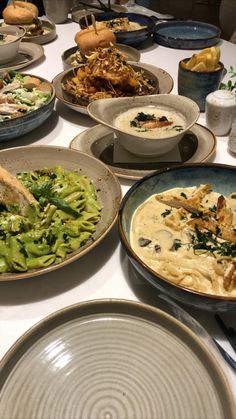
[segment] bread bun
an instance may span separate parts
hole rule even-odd
[[[34,19],[38,18],[38,9],[34,4],[22,1],[14,1],[16,2],[10,4],[4,9],[2,13],[4,21],[7,24],[12,24],[16,25],[21,24],[30,24],[32,23]]]
[[[114,32],[106,28],[100,28],[95,31],[94,29],[86,29],[79,32],[75,35],[75,41],[79,47],[82,53],[87,54],[87,55],[94,50],[99,47],[104,48],[108,47],[112,44],[115,45],[116,43],[116,38]]]

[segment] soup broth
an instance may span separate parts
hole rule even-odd
[[[183,115],[176,112],[173,112],[163,108],[158,108],[154,106],[147,106],[145,107],[136,107],[127,111],[122,113],[116,117],[115,122],[115,126],[125,132],[136,135],[141,137],[152,138],[163,138],[168,137],[174,135],[178,135],[186,126],[186,121]]]

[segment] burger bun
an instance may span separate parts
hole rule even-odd
[[[20,1],[14,1],[16,2],[10,4],[4,9],[2,13],[4,21],[7,24],[18,25],[31,24],[34,20],[38,18],[38,7],[33,4],[28,2]]]
[[[94,51],[95,49],[100,47],[103,48],[109,47],[111,44],[114,45],[116,44],[116,38],[114,32],[106,28],[100,28],[95,30],[93,29],[85,29],[79,32],[75,35],[75,41],[77,44],[80,50],[83,54],[87,55]]]

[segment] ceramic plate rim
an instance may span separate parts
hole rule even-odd
[[[125,314],[131,317],[135,317],[142,321],[148,321],[154,325],[160,325],[171,332],[171,334],[178,336],[179,331],[184,337],[184,341],[189,341],[194,345],[191,349],[202,364],[204,359],[208,361],[212,371],[208,373],[212,380],[217,376],[217,384],[215,387],[216,393],[219,394],[219,387],[224,390],[224,398],[220,398],[220,404],[223,409],[223,400],[227,399],[229,403],[229,410],[234,413],[236,408],[233,395],[229,383],[223,370],[219,365],[217,359],[196,333],[187,326],[170,314],[156,307],[137,301],[133,301],[125,299],[119,299],[112,298],[104,299],[90,300],[73,304],[60,309],[48,315],[32,326],[11,346],[0,362],[0,392],[15,366],[19,363],[21,359],[41,337],[55,330],[58,326],[63,325],[72,320],[95,314],[99,316],[110,313],[118,315]],[[1,376],[3,373],[3,381],[1,386]],[[190,348],[190,344],[186,346]]]
[[[107,164],[107,165],[113,172],[117,177],[125,179],[138,180],[144,176],[150,174],[155,171],[160,169],[149,170],[121,168]],[[189,163],[195,163],[199,162],[200,163],[208,161],[212,156],[215,153],[217,141],[216,137],[212,131],[208,128],[198,123],[195,123],[192,129],[196,126],[203,131],[207,131],[211,138],[212,143],[211,144],[211,150],[209,150],[207,156],[206,154],[203,160],[197,161],[192,160],[197,151],[193,155],[190,159],[183,163],[183,165]],[[79,138],[79,137],[83,138],[91,129],[95,129],[96,126],[98,130],[99,129],[107,129],[108,134],[113,132],[112,130],[106,127],[101,124],[98,124],[81,132],[70,141],[69,147],[76,150],[80,150],[79,148],[73,148],[73,142],[76,142]],[[85,152],[94,157],[97,158],[99,157],[94,156],[91,151],[89,152],[84,149],[80,149]],[[93,142],[89,142],[90,139],[85,142],[91,150],[91,146]],[[93,141],[96,141],[100,138],[98,138]]]
[[[78,249],[72,253],[65,259],[58,263],[55,263],[47,267],[41,269],[37,269],[20,273],[14,272],[2,273],[0,276],[0,282],[16,281],[21,279],[30,278],[38,276],[42,276],[58,269],[62,268],[79,259],[97,246],[106,236],[112,228],[116,222],[118,217],[118,213],[119,207],[122,197],[122,193],[120,184],[117,177],[113,173],[108,166],[94,157],[87,154],[82,151],[77,151],[79,160],[80,156],[87,158],[87,157],[92,158],[92,161],[95,160],[101,164],[103,168],[110,176],[113,182],[116,186],[119,191],[119,206],[117,202],[117,207],[114,211],[113,217],[110,223],[103,230],[101,234],[97,237],[95,241],[89,242],[87,246],[86,244],[78,253]],[[4,153],[7,153],[12,151],[15,152],[20,149],[22,150],[33,149],[58,150],[58,153],[66,151],[67,152],[73,151],[76,152],[76,150],[73,150],[67,147],[51,145],[26,145],[28,146],[14,147],[0,150],[0,158],[4,157]]]
[[[164,89],[160,85],[160,80],[162,86],[163,80],[163,76],[167,78],[169,84],[167,89],[159,91],[159,94],[169,94],[172,90],[174,85],[174,81],[172,77],[168,72],[161,68],[149,64],[137,62],[127,62],[133,65],[146,69],[154,74],[157,78],[159,82],[159,89]],[[79,67],[80,66],[75,66],[77,67],[72,67],[60,72],[53,78],[52,82],[55,88],[56,92],[56,96],[59,101],[63,103],[70,108],[77,112],[80,112],[88,115],[87,106],[83,106],[79,104],[74,104],[68,100],[63,97],[58,91],[62,87],[57,88],[57,83],[61,83],[62,78],[68,73]]]
[[[183,38],[178,38],[180,37],[170,35],[170,36],[159,33],[158,29],[158,25],[156,25],[155,29],[155,33],[156,33],[160,36],[168,40],[181,40],[181,39],[186,42],[188,41],[191,42],[196,42],[213,39],[220,36],[220,29],[215,25],[209,23],[196,21],[187,21],[189,20],[181,21],[176,21],[172,20],[174,21],[163,22],[163,26],[160,26],[160,31],[165,25],[168,27],[175,26],[179,27],[192,26],[198,26],[199,28],[204,27],[210,28],[214,29],[216,33],[214,35],[203,38],[187,38],[189,37]]]
[[[49,28],[50,30],[48,33],[39,35],[31,36],[26,36],[22,39],[27,42],[40,44],[45,44],[50,42],[55,39],[57,35],[56,30],[56,25],[51,21],[43,19],[41,17],[39,18],[41,22],[43,27]]]
[[[9,63],[4,64],[4,66],[0,66],[0,71],[9,69],[16,70],[24,68],[31,65],[32,64],[41,58],[45,56],[44,53],[44,49],[40,44],[25,42],[21,41],[19,49],[19,54],[24,53],[22,54],[27,53],[31,56],[31,60],[30,60],[26,62],[17,64]]]

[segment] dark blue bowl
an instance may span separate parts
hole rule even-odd
[[[117,18],[127,17],[131,21],[138,23],[142,26],[145,26],[145,28],[138,30],[127,32],[123,31],[115,33],[116,37],[117,43],[128,44],[126,45],[136,46],[140,44],[150,37],[152,36],[155,25],[155,20],[151,17],[140,14],[134,13],[124,13],[109,12],[105,13],[101,13],[95,14],[95,20],[99,22],[102,21],[108,21]],[[85,29],[87,27],[85,17],[81,18],[78,22],[80,25],[81,29]],[[87,15],[88,25],[91,25],[92,23],[91,15]]]
[[[167,47],[179,49],[200,49],[208,47],[214,45],[218,43],[220,39],[221,31],[217,26],[210,24],[202,22],[188,20],[186,21],[174,21],[164,22],[157,24],[154,30],[153,36],[155,41],[159,44]]]
[[[120,239],[123,246],[132,264],[142,276],[144,280],[150,283],[161,292],[165,294],[180,303],[197,308],[214,312],[219,311],[223,311],[236,310],[236,297],[229,297],[206,294],[188,289],[175,284],[166,278],[156,273],[143,262],[132,249],[130,242],[130,230],[132,217],[137,207],[152,195],[156,193],[160,193],[171,188],[178,187],[189,187],[207,183],[211,184],[214,190],[222,194],[227,195],[235,190],[236,180],[236,167],[217,164],[195,164],[193,165],[178,166],[157,171],[135,183],[126,194],[123,199],[121,205],[118,218],[118,224]]]

